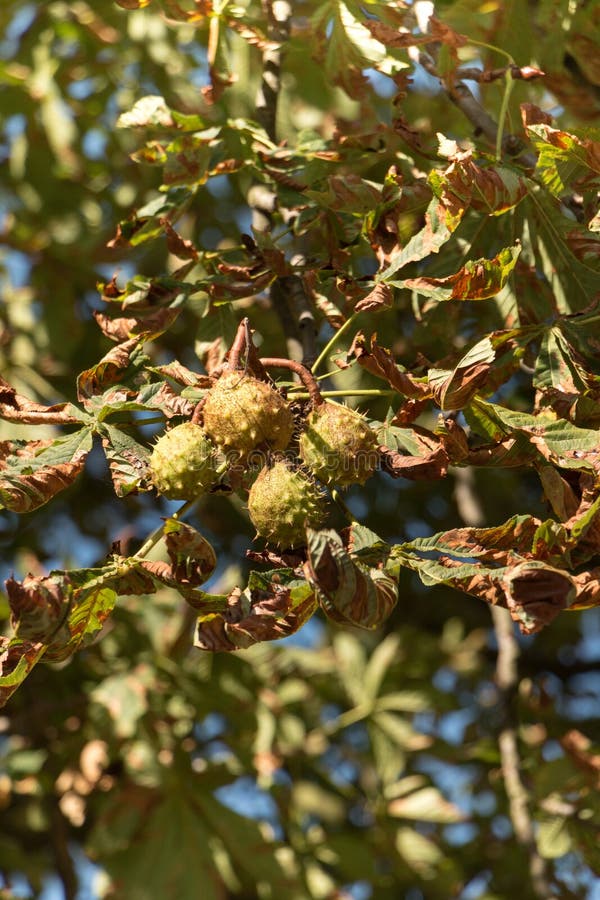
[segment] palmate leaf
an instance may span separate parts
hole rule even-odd
[[[534,451],[546,460],[563,468],[590,470],[596,472],[600,472],[600,447],[598,441],[598,435],[595,430],[581,428],[564,419],[558,419],[545,415],[535,415],[513,411],[501,406],[475,398],[465,410],[467,421],[477,430],[490,436],[496,441],[516,434],[527,439]]]
[[[90,427],[84,427],[73,434],[52,440],[36,441],[0,441],[0,506],[19,513],[28,512],[46,503],[58,493],[70,486],[82,471],[86,458],[92,447],[92,435]]]
[[[540,186],[530,184],[527,197],[521,209],[526,215],[531,244],[537,267],[543,274],[553,292],[555,308],[559,313],[569,315],[589,311],[590,302],[597,298],[600,269],[595,255],[590,256],[581,252],[579,239],[585,232],[564,211],[559,202]]]
[[[365,80],[361,70],[365,68],[376,67],[386,61],[387,52],[385,46],[373,37],[370,32],[357,17],[352,9],[355,4],[336,0],[328,0],[319,6],[312,18],[312,24],[315,31],[315,41],[314,54],[319,61],[323,61],[328,80],[340,86],[351,96],[355,96],[362,86]],[[395,60],[390,60],[398,71],[408,65]]]
[[[515,516],[499,526],[488,528],[469,528],[455,529],[393,547],[385,569],[397,575],[402,566],[416,571],[425,585],[447,584],[465,593],[473,595],[493,605],[506,606],[524,634],[534,633],[553,620],[562,610],[582,608],[600,603],[597,593],[598,571],[594,569],[576,575],[569,570],[571,545],[578,540],[576,535],[572,540],[567,529],[552,520],[542,523],[530,516]],[[431,552],[438,554],[436,558],[431,558]]]
[[[131,784],[125,791],[115,792],[109,797],[94,830],[89,838],[88,849],[95,854],[99,854],[118,894],[136,900],[156,900],[160,897],[171,897],[183,900],[225,900],[242,885],[251,892],[273,889],[282,900],[303,897],[303,886],[295,860],[280,855],[278,842],[266,839],[260,823],[230,810],[215,797],[215,789],[231,782],[230,772],[220,772],[214,765],[204,774],[193,773],[184,763],[178,768],[170,769],[164,783],[154,789]]]

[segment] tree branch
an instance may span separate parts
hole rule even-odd
[[[281,48],[289,37],[292,12],[292,6],[289,0],[262,0],[268,23],[268,43],[263,52],[262,63],[262,75],[256,98],[257,119],[273,142],[277,142],[277,110],[281,87]],[[310,367],[316,356],[316,325],[309,297],[302,280],[297,274],[279,278],[271,285],[270,294],[273,305],[280,319],[286,339],[288,355]],[[249,191],[249,202],[253,210],[252,224],[254,231],[269,231],[272,226],[272,218],[277,206],[276,193],[266,186],[257,184]],[[297,255],[292,261],[292,265],[300,265],[304,262],[303,257]]]
[[[510,815],[516,838],[528,854],[531,885],[536,896],[543,900],[549,900],[553,895],[548,879],[547,863],[538,853],[530,810],[528,792],[522,780],[517,734],[518,718],[515,702],[519,683],[518,668],[519,647],[514,632],[514,624],[508,610],[495,606],[491,610],[498,647],[496,670],[496,679],[504,723],[498,737],[503,777],[509,805]]]
[[[435,60],[430,52],[423,51],[419,52],[419,62],[427,72],[437,79],[450,100],[473,125],[477,134],[483,134],[494,147],[498,137],[499,125],[482,106],[464,81],[459,80],[451,84],[446,84],[437,71]],[[508,133],[502,136],[502,152],[513,157],[519,156],[520,162],[529,168],[534,168],[536,164],[536,158],[534,154],[524,151],[523,141],[516,135]],[[431,44],[427,49],[431,51]]]
[[[546,862],[538,853],[529,805],[529,795],[521,776],[521,763],[518,744],[518,714],[516,703],[519,681],[518,663],[519,649],[514,630],[514,624],[508,610],[497,606],[491,606],[491,613],[497,644],[495,678],[499,696],[501,723],[498,739],[503,779],[516,840],[524,849],[528,856],[531,885],[534,895],[542,900],[550,900],[553,896],[549,881]],[[485,524],[485,517],[470,469],[457,469],[455,473],[456,483],[454,498],[465,525],[478,526]]]
[[[75,900],[78,892],[78,880],[73,862],[68,847],[68,830],[66,822],[57,802],[52,800],[50,835],[56,870],[63,886],[65,900]]]

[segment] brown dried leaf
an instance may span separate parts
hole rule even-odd
[[[526,634],[535,633],[551,622],[561,611],[571,606],[577,592],[577,585],[567,572],[554,568],[536,560],[529,560],[508,568],[502,583],[506,593],[506,604],[513,618],[519,625],[522,632]]]
[[[384,309],[390,309],[393,305],[393,291],[391,287],[382,282],[377,284],[365,297],[356,304],[355,309],[356,312],[365,311],[378,311]]]
[[[65,403],[48,406],[35,402],[19,394],[0,375],[0,418],[22,424],[74,424],[80,420],[73,413],[77,411],[72,405]]]
[[[139,338],[135,337],[124,342],[113,348],[105,355],[101,361],[91,368],[82,372],[79,376],[77,382],[77,395],[81,402],[103,393],[106,388],[116,383],[129,365],[132,354],[138,347],[140,342]]]
[[[436,404],[443,410],[458,410],[466,406],[486,381],[492,364],[488,362],[473,362],[472,364],[447,373],[441,370],[430,370],[428,380]]]
[[[317,601],[313,592],[307,589],[302,592],[302,596],[294,598],[292,588],[272,581],[268,589],[249,588],[242,592],[236,588],[227,599],[227,609],[217,613],[206,613],[200,616],[197,623],[195,646],[207,651],[234,651],[248,647],[258,642],[276,640],[296,632],[313,614],[317,606]]]
[[[358,331],[348,351],[347,358],[351,359],[355,358],[363,368],[386,381],[393,389],[406,396],[417,399],[423,399],[432,395],[428,385],[420,383],[408,373],[403,373],[393,361],[391,353],[387,348],[380,347],[377,343],[375,334],[371,339],[371,348],[369,352],[366,348],[366,339],[364,333]]]
[[[545,112],[537,106],[531,103],[523,103],[520,105],[521,117],[524,128],[531,125],[542,124],[552,125],[553,117],[549,114]]]
[[[402,477],[413,481],[422,480],[433,480],[445,477],[448,471],[449,459],[445,448],[441,444],[434,449],[425,451],[423,456],[416,456],[404,455],[396,451],[390,450],[384,447],[380,447],[381,463],[383,470],[395,478]]]
[[[183,238],[172,226],[168,218],[163,217],[159,219],[159,223],[163,226],[167,240],[167,245],[169,252],[180,259],[187,259],[198,260],[198,253],[192,241]]]
[[[600,754],[594,754],[589,752],[591,746],[591,742],[589,738],[577,729],[573,729],[559,739],[561,746],[574,762],[585,774],[589,778],[596,789],[600,789]]]

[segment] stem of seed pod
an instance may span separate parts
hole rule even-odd
[[[159,527],[155,529],[135,555],[135,558],[145,558],[155,545],[160,541],[164,534],[164,530],[166,525],[166,520]],[[180,520],[184,515],[192,509],[197,502],[198,498],[194,498],[193,500],[187,501],[174,513],[167,519]]]
[[[244,318],[240,323],[228,355],[228,367],[233,370],[240,369],[240,357],[242,353],[247,346],[247,338],[249,326],[249,322],[248,318]]]
[[[367,389],[346,389],[344,390],[338,390],[324,391],[320,393],[321,398],[338,397],[375,397],[392,396],[398,393],[393,390]],[[311,396],[308,392],[299,391],[292,394],[290,399],[307,399]]]
[[[206,402],[207,396],[205,395],[196,405],[190,421],[194,424],[201,424],[202,420],[202,411],[204,406]]]
[[[331,491],[331,495],[334,500],[338,505],[352,524],[357,520],[343,499],[340,493],[337,489],[333,488]]]
[[[310,371],[300,363],[292,360],[281,358],[262,358],[258,361],[265,367],[274,367],[287,368],[294,372],[299,376],[307,390],[307,395],[311,400],[314,406],[319,406],[324,402],[318,385]]]
[[[311,370],[314,374],[328,355],[332,348],[339,338],[353,323],[358,314],[359,313],[354,313],[342,324],[322,350],[312,366]]]

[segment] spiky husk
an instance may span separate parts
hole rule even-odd
[[[216,469],[215,448],[200,426],[189,421],[175,427],[161,436],[154,447],[149,462],[151,479],[158,492],[169,499],[193,499],[210,489],[218,477]]]
[[[270,385],[242,372],[230,371],[223,374],[208,395],[203,412],[205,431],[214,442],[225,451],[233,450],[244,456],[264,442],[276,450],[284,450],[289,444],[294,428],[293,416],[284,398]]]
[[[305,527],[320,528],[327,517],[326,501],[322,492],[308,476],[300,470],[291,468],[285,461],[277,461],[274,465],[263,468],[259,474],[250,491],[248,501],[248,510],[250,518],[260,536],[282,548],[291,548],[304,544],[306,540]]]
[[[357,483],[364,483],[373,473],[378,465],[378,442],[376,434],[366,423],[361,415],[347,407],[333,403],[325,402],[312,411],[306,420],[306,427],[300,439],[300,455],[304,462],[320,480],[326,483],[335,483],[342,486]]]

